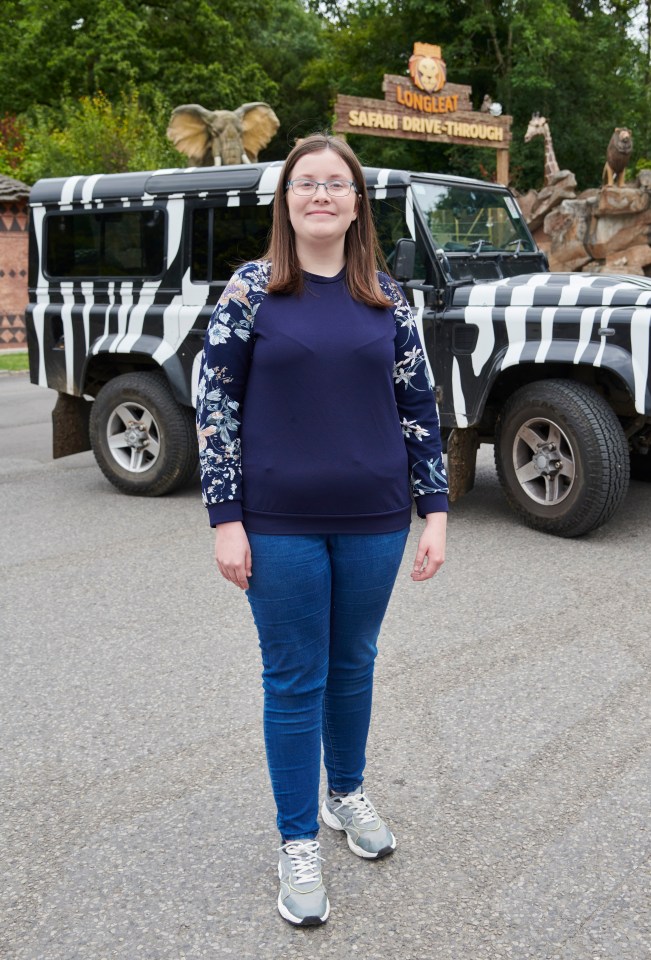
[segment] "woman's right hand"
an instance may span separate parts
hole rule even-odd
[[[216,525],[215,558],[219,570],[223,577],[244,590],[248,589],[248,578],[252,572],[250,546],[242,522],[235,521]]]

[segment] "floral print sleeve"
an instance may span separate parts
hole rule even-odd
[[[396,326],[394,375],[395,397],[408,456],[411,488],[419,517],[424,517],[427,513],[447,511],[448,480],[443,461],[439,422],[434,390],[411,308],[397,284],[385,274],[378,274],[382,291],[393,301]]]
[[[246,386],[252,353],[255,314],[266,294],[270,269],[269,262],[260,261],[247,264],[237,270],[225,288],[210,319],[204,344],[197,395],[197,428],[203,501],[208,508],[211,525],[242,519],[241,493],[242,485],[240,446],[240,409]]]

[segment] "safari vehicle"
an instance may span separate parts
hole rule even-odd
[[[382,246],[391,269],[412,302],[436,386],[453,500],[472,487],[476,452],[481,443],[494,443],[498,476],[513,510],[531,527],[562,536],[582,535],[610,519],[627,491],[630,468],[650,474],[651,404],[648,381],[651,281],[642,278],[550,273],[544,254],[537,249],[511,193],[504,187],[463,178],[367,168],[366,175]],[[153,496],[168,493],[193,477],[197,461],[193,411],[203,339],[211,312],[235,265],[260,255],[266,245],[273,195],[282,164],[273,163],[42,180],[31,191],[28,338],[32,382],[59,391],[52,421],[55,458],[91,448],[104,475],[123,493]]]

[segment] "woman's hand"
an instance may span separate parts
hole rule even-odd
[[[249,543],[242,522],[235,521],[216,525],[215,558],[219,570],[223,577],[242,589],[248,589],[248,577],[252,574],[251,552]]]
[[[413,581],[423,581],[431,578],[438,572],[445,559],[447,514],[443,512],[427,513],[425,527],[419,541],[416,557],[411,575]]]

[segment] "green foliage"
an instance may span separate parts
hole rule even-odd
[[[651,7],[636,0],[361,0],[357,4],[332,0],[50,0],[3,0],[3,28],[0,32],[0,87],[3,109],[16,116],[28,153],[15,152],[18,141],[0,128],[0,171],[10,164],[15,176],[30,180],[44,172],[68,173],[180,164],[185,161],[166,141],[165,130],[172,106],[195,102],[212,109],[230,109],[259,99],[271,103],[282,125],[261,159],[283,158],[297,137],[330,125],[337,92],[381,99],[383,73],[404,74],[416,39],[441,45],[450,81],[471,85],[476,109],[487,92],[514,118],[511,163],[513,184],[522,189],[543,184],[543,139],[522,142],[532,111],[540,111],[549,121],[559,166],[575,171],[580,188],[599,184],[607,145],[614,126],[630,126],[634,137],[634,160],[651,156],[651,42],[631,27],[634,15]],[[496,164],[494,151],[358,135],[349,140],[368,164],[491,176]]]
[[[319,19],[306,11],[300,0],[219,0],[160,0],[156,4],[139,0],[21,0],[6,0],[0,37],[0,91],[6,93],[2,100],[27,120],[28,156],[23,177],[31,181],[37,176],[164,165],[182,166],[186,161],[166,140],[165,131],[172,107],[185,103],[199,103],[211,109],[233,109],[244,103],[260,100],[272,103],[280,118],[281,130],[262,158],[284,157],[296,136],[329,124],[327,91],[299,92],[305,65],[318,49],[321,26]],[[131,91],[137,91],[137,101],[133,101]]]
[[[19,180],[25,156],[25,124],[14,115],[6,113],[0,120],[0,174],[6,175]]]
[[[7,9],[3,11],[3,29],[0,33],[0,91],[11,91],[12,109],[19,113],[28,111],[34,104],[57,108],[61,98],[74,99],[102,92],[114,103],[125,89],[138,88],[143,104],[152,109],[157,91],[176,105],[185,102],[203,102],[229,109],[246,100],[273,98],[277,83],[260,68],[250,52],[247,34],[263,28],[270,4],[256,4],[251,0],[229,0],[217,3],[210,0],[160,0],[156,3],[134,0],[5,0]]]
[[[297,138],[328,127],[331,121],[329,89],[306,83],[306,73],[310,63],[318,54],[325,39],[323,27],[319,19],[308,12],[298,0],[276,0],[263,27],[249,35],[250,49],[260,69],[277,81],[277,92],[271,102],[281,124],[278,133],[261,155],[261,159],[277,159],[286,156]]]
[[[358,5],[336,10],[336,4],[315,0],[311,6],[324,14],[326,42],[319,57],[308,65],[304,84],[327,85],[333,99],[336,90],[357,96],[380,97],[382,73],[405,73],[414,40],[432,41],[442,47],[450,81],[471,85],[476,110],[487,92],[502,103],[505,113],[514,116],[510,163],[514,185],[523,188],[543,185],[543,141],[539,137],[524,145],[523,137],[532,113],[537,110],[548,118],[560,167],[574,170],[580,187],[599,184],[608,142],[615,126],[629,126],[633,130],[636,152],[651,155],[651,107],[648,78],[649,66],[641,44],[631,33],[631,19],[640,3],[623,0],[609,3],[596,0],[364,0]],[[367,161],[383,166],[407,153],[407,167],[482,176],[494,172],[495,160],[492,151],[407,142],[406,148],[387,138],[361,137],[349,138],[363,153]]]
[[[101,93],[91,97],[84,97],[77,103],[66,101],[58,114],[44,108],[36,109],[34,123],[28,128],[26,157],[21,168],[22,178],[32,182],[41,177],[68,176],[73,171],[77,174],[105,173],[152,169],[157,167],[178,165],[178,155],[165,138],[163,129],[157,128],[148,113],[142,110],[137,93],[121,97],[115,106]]]
[[[519,13],[512,26],[514,53],[511,74],[504,78],[505,98],[513,113],[515,138],[512,154],[514,166],[520,165],[520,175],[525,185],[540,185],[543,153],[542,138],[536,138],[526,145],[520,140],[533,110],[539,110],[549,121],[559,166],[575,171],[580,188],[600,184],[607,146],[615,126],[629,126],[637,133],[636,140],[643,140],[640,90],[642,86],[643,60],[640,49],[628,38],[624,30],[616,29],[611,15],[598,4],[575,5],[562,0],[544,0],[543,3],[519,4]]]

